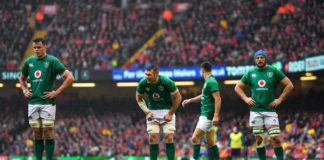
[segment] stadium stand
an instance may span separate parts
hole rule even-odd
[[[209,60],[218,65],[242,65],[253,64],[253,53],[261,48],[267,52],[269,62],[281,61],[282,62],[299,60],[308,57],[324,54],[323,35],[321,31],[323,16],[320,16],[322,8],[320,1],[300,1],[296,5],[295,13],[278,14],[277,9],[287,1],[242,1],[210,0],[204,1],[194,0],[189,2],[194,6],[183,14],[166,25],[167,31],[149,47],[138,56],[132,67],[130,64],[129,68],[142,68],[151,63],[155,63],[162,67],[187,66],[198,66],[202,61]]]
[[[12,70],[16,70],[20,64],[24,55],[26,48],[33,33],[33,29],[28,22],[28,18],[32,15],[31,11],[33,7],[27,0],[17,1],[4,0],[0,2],[0,62],[0,69]]]

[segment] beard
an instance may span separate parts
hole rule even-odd
[[[263,68],[266,64],[267,63],[261,63],[261,62],[257,64],[258,69],[259,68]]]

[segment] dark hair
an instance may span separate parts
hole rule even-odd
[[[46,42],[44,38],[36,38],[32,41],[35,43],[41,42],[43,45],[46,45]]]
[[[202,68],[207,72],[211,72],[212,68],[212,64],[208,61],[206,61],[201,64],[201,68]]]
[[[157,65],[153,64],[150,65],[145,69],[149,71],[149,70],[153,70],[154,72],[158,74],[159,72],[159,67]]]

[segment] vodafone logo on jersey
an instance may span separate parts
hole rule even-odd
[[[266,81],[264,80],[260,80],[259,79],[258,84],[260,87],[264,87],[266,85]]]
[[[161,96],[157,93],[153,93],[152,97],[155,99],[161,98],[159,97]]]
[[[41,76],[41,72],[42,71],[38,70],[37,71],[36,70],[34,74],[35,78],[39,78]]]

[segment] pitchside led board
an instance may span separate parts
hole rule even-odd
[[[162,75],[169,77],[169,78],[174,80],[187,79],[201,79],[202,77],[200,71],[200,67],[183,67],[179,68],[159,68],[159,74]],[[114,69],[112,72],[112,79],[115,81],[136,81],[141,79],[144,78],[145,74],[145,69]],[[217,78],[225,78],[226,76],[226,71],[225,66],[213,66],[212,70],[212,74]]]

